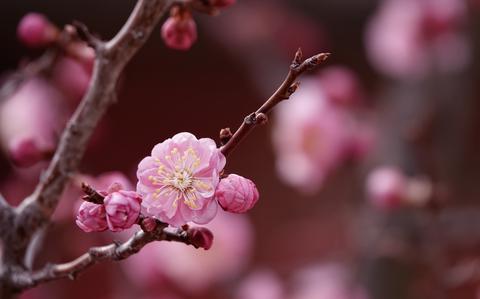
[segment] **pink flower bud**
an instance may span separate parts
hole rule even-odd
[[[33,47],[41,47],[45,46],[54,41],[58,33],[58,29],[53,25],[49,21],[46,17],[41,14],[37,13],[27,13],[21,20],[17,28],[17,36],[22,42],[28,46]]]
[[[374,206],[383,209],[394,209],[400,206],[403,202],[407,185],[407,180],[404,175],[399,169],[392,167],[381,167],[370,173],[367,180],[367,191],[369,199]]]
[[[212,0],[211,3],[214,7],[220,8],[224,8],[232,5],[235,4],[236,0]]]
[[[250,180],[235,174],[231,174],[221,180],[217,188],[215,195],[216,198],[223,209],[229,212],[236,213],[244,213],[251,209],[255,205],[259,198],[259,193],[254,183]]]
[[[188,237],[193,246],[197,248],[203,248],[206,250],[210,249],[213,243],[213,239],[214,237],[212,232],[208,229],[204,227],[193,227],[187,230]]]
[[[193,45],[197,38],[197,33],[196,24],[192,17],[190,13],[186,13],[180,14],[169,17],[165,22],[162,27],[161,32],[162,37],[164,41],[167,46],[173,49],[180,50],[188,50]]]
[[[104,202],[106,213],[108,226],[111,231],[116,232],[124,230],[129,228],[136,223],[140,213],[140,208],[141,198],[136,192],[132,191],[119,191],[108,194],[105,198]]]
[[[107,230],[107,223],[105,207],[104,206],[88,202],[83,202],[80,207],[77,216],[76,223],[83,231],[88,232],[99,232]]]

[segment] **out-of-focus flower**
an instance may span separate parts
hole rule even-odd
[[[257,270],[249,275],[245,280],[241,282],[234,299],[281,299],[286,298],[284,288],[280,280],[274,272],[267,270]]]
[[[374,169],[368,176],[366,185],[368,198],[372,204],[374,206],[381,209],[386,209],[388,210],[397,208],[402,205],[405,198],[407,185],[407,179],[400,169],[393,167],[385,166]]]
[[[350,275],[344,266],[337,264],[317,264],[301,270],[294,276],[294,287],[291,299],[366,299],[367,297],[365,292],[359,287],[353,284]]]
[[[129,228],[137,222],[140,213],[141,205],[141,198],[136,192],[132,191],[128,191],[120,190],[109,194],[105,197],[104,202],[106,213],[108,226],[110,230],[116,232],[124,230]]]
[[[432,181],[428,177],[422,176],[413,177],[408,180],[406,188],[405,197],[406,202],[414,206],[421,207],[425,206],[432,198],[434,191],[434,187]]]
[[[186,11],[179,12],[177,11],[172,14],[165,22],[162,26],[161,30],[161,34],[162,38],[167,46],[173,49],[180,50],[186,50],[190,49],[195,42],[197,38],[197,30],[195,21],[192,17],[190,12]]]
[[[17,35],[20,41],[21,41],[28,46],[33,47],[43,47],[53,42],[56,38],[58,34],[58,30],[44,15],[37,13],[32,12],[25,15],[21,20],[18,25],[17,30]]]
[[[65,94],[66,98],[72,102],[72,104],[77,104],[80,99],[82,98],[88,87],[91,76],[91,70],[87,65],[72,58],[66,57],[62,57],[56,64],[53,70],[52,79],[55,85]]]
[[[382,2],[378,11],[372,18],[367,28],[365,41],[368,56],[374,67],[384,74],[397,78],[417,78],[422,77],[434,70],[449,72],[463,69],[468,63],[470,59],[470,48],[462,28],[463,21],[466,17],[466,10],[465,1],[451,0],[388,0]]]
[[[212,246],[209,250],[199,250],[181,243],[162,242],[149,245],[140,252],[126,260],[122,265],[128,278],[139,287],[143,289],[162,288],[162,281],[166,280],[180,288],[187,293],[195,293],[200,292],[216,283],[225,282],[235,278],[246,265],[249,259],[252,247],[252,227],[245,215],[226,213],[220,209],[216,218],[206,226],[213,234],[215,239]]]
[[[317,76],[322,86],[326,98],[336,104],[350,106],[361,103],[363,100],[364,95],[358,79],[353,71],[346,67],[340,66],[334,66],[323,69]]]
[[[99,232],[107,230],[107,221],[105,208],[103,205],[87,202],[83,202],[80,207],[77,216],[76,223],[83,231],[88,232]]]
[[[318,79],[311,79],[304,82],[291,101],[281,104],[276,110],[276,120],[273,132],[274,147],[277,154],[277,167],[280,175],[286,182],[304,192],[312,192],[321,187],[324,180],[327,176],[345,161],[353,157],[358,157],[368,151],[369,142],[360,138],[368,130],[364,130],[366,124],[360,124],[353,114],[342,106],[332,105],[333,101],[328,99]]]
[[[259,198],[259,193],[254,183],[250,180],[235,174],[230,174],[225,178],[221,179],[215,193],[215,197],[218,201],[221,207],[226,211],[236,213],[244,213],[251,209],[255,205]]]
[[[57,140],[57,135],[62,125],[62,114],[59,108],[62,98],[58,91],[45,80],[38,78],[34,78],[29,80],[22,84],[14,94],[0,105],[0,143],[3,148],[16,165],[26,167],[30,166],[44,159],[48,158],[53,152],[56,146]]]
[[[197,139],[193,134],[183,132],[176,135],[172,138],[158,144],[154,147],[150,156],[143,159],[139,164],[137,174],[138,179],[137,192],[143,196],[142,204],[145,215],[154,217],[173,226],[179,227],[184,224],[191,221],[200,224],[205,224],[212,220],[215,216],[218,204],[214,199],[215,190],[219,182],[219,174],[223,169],[226,162],[225,158],[212,139],[207,138]]]

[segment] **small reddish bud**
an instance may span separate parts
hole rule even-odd
[[[21,19],[17,28],[17,35],[20,41],[21,41],[28,46],[33,47],[43,47],[47,45],[55,40],[58,34],[58,29],[53,25],[49,21],[46,17],[41,14],[37,13],[29,13]]]
[[[154,231],[157,226],[157,222],[154,218],[150,217],[146,217],[144,218],[143,218],[140,224],[142,229],[147,232],[151,232]]]
[[[213,239],[214,237],[212,232],[208,229],[204,227],[193,227],[188,229],[187,234],[188,238],[193,246],[197,248],[202,248],[206,250],[210,249],[213,243]]]
[[[215,197],[222,208],[226,211],[234,213],[244,213],[251,209],[255,205],[259,198],[259,193],[254,183],[250,180],[235,174],[231,174],[221,180],[215,193]]]
[[[223,146],[225,144],[232,138],[233,134],[230,128],[222,128],[219,135],[220,137],[220,141]]]
[[[256,113],[256,119],[259,124],[264,125],[268,122],[268,116],[266,114],[262,113],[258,113],[257,115]]]
[[[189,11],[179,12],[174,11],[170,17],[166,20],[161,29],[161,35],[164,41],[167,46],[173,49],[180,50],[186,50],[190,49],[195,42],[197,38],[197,31],[196,24],[191,15]]]
[[[89,202],[83,202],[80,207],[76,219],[76,223],[83,231],[88,232],[99,232],[104,231],[108,228],[107,223],[105,207],[101,205]]]

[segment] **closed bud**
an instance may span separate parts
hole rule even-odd
[[[187,235],[192,245],[197,248],[202,248],[206,250],[210,249],[213,243],[213,239],[214,237],[212,232],[208,229],[204,227],[192,227],[187,230]]]
[[[103,205],[101,205],[89,202],[83,202],[80,207],[76,219],[76,223],[83,231],[88,232],[99,232],[107,230],[107,222],[105,208]]]
[[[235,174],[231,174],[221,180],[215,192],[215,196],[221,207],[226,211],[234,213],[244,213],[251,209],[255,205],[259,198],[259,193],[254,183],[250,180]]]
[[[55,40],[58,34],[58,29],[52,24],[49,21],[46,17],[41,14],[37,13],[27,13],[21,20],[17,28],[17,35],[20,41],[30,47],[43,47],[47,45]]]
[[[180,50],[186,50],[190,49],[195,42],[197,38],[197,31],[196,24],[191,15],[187,10],[186,12],[181,12],[175,13],[166,20],[162,27],[161,32],[162,37],[164,41],[167,46],[173,49]]]
[[[141,198],[136,192],[132,191],[119,191],[108,194],[105,198],[104,202],[107,218],[108,228],[114,232],[118,232],[129,228],[136,223],[140,214],[140,210]]]

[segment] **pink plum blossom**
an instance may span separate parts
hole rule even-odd
[[[228,213],[220,210],[214,220],[205,226],[214,234],[214,241],[210,250],[199,250],[181,243],[171,243],[159,242],[150,244],[137,254],[131,257],[121,264],[127,277],[141,289],[162,289],[167,287],[165,281],[178,287],[188,294],[197,294],[217,283],[229,281],[237,277],[246,266],[251,256],[253,237],[253,229],[246,215]]]
[[[42,47],[47,45],[55,40],[58,34],[58,29],[53,25],[50,22],[44,15],[37,13],[32,12],[25,15],[21,20],[17,28],[17,35],[20,40],[27,45],[31,47]]]
[[[421,78],[436,69],[448,72],[463,69],[471,59],[470,49],[461,23],[466,16],[465,1],[451,0],[388,0],[382,2],[377,12],[372,18],[366,30],[365,42],[368,56],[373,66],[384,74],[397,78]]]
[[[45,80],[38,78],[33,78],[23,83],[13,95],[0,104],[0,144],[16,165],[27,167],[49,157],[53,152],[56,146],[57,140],[57,135],[61,128],[63,122],[61,110],[59,108],[62,98],[59,92]]]
[[[83,231],[88,232],[99,232],[107,230],[107,221],[105,208],[103,205],[87,202],[83,202],[80,207],[77,216],[76,223]]]
[[[186,50],[190,49],[195,42],[197,38],[197,33],[196,24],[194,20],[189,12],[179,13],[168,18],[162,26],[161,31],[161,35],[164,41],[167,46],[173,49],[180,50]]]
[[[171,225],[179,227],[184,224],[191,221],[200,224],[209,223],[215,216],[218,204],[213,197],[219,181],[219,175],[225,166],[226,160],[212,139],[206,138],[198,139],[193,135],[185,132],[177,134],[154,147],[150,156],[143,159],[139,164],[137,174],[138,179],[137,192],[142,195],[143,199],[142,205],[145,216],[151,216]]]
[[[121,191],[116,191],[109,194],[105,197],[104,202],[106,213],[108,226],[111,231],[116,232],[124,230],[129,228],[136,223],[140,214],[141,204],[141,198],[135,191],[131,191],[119,190]]]
[[[407,179],[400,169],[395,167],[385,166],[374,169],[368,176],[366,184],[368,198],[374,207],[387,210],[394,209],[402,205],[405,198],[405,194],[407,187]]]
[[[225,178],[221,179],[214,196],[221,206],[226,211],[236,213],[244,213],[251,209],[255,205],[259,198],[259,193],[254,183],[250,180],[235,174],[230,174]]]

